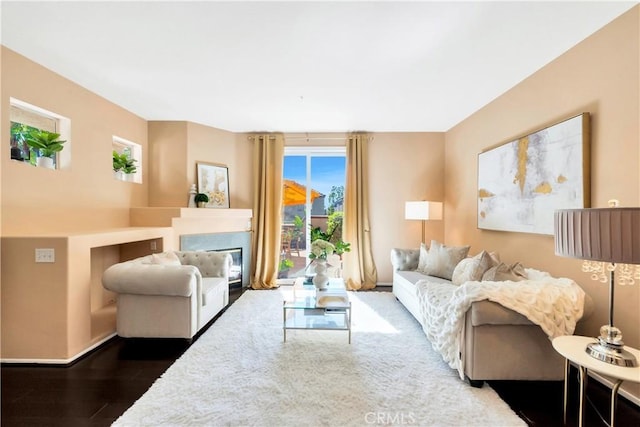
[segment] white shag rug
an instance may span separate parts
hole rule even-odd
[[[347,331],[287,330],[287,343],[283,342],[282,317],[282,301],[287,288],[283,286],[280,290],[246,291],[152,386],[146,393],[112,425],[117,426],[344,426],[406,425],[427,426],[527,426],[487,384],[479,390],[460,380],[456,371],[450,368],[431,347],[419,325],[390,292],[349,292],[352,303],[352,343],[348,344]]]

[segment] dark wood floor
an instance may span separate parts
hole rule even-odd
[[[115,338],[69,367],[2,365],[0,380],[1,384],[2,400],[0,418],[2,426],[108,426],[138,399],[152,384],[190,345],[186,340],[126,340]],[[489,383],[511,407],[531,426],[562,426],[563,382],[494,381]],[[598,427],[607,425],[599,416],[596,410],[601,412],[606,419],[609,415],[609,390],[596,381],[590,381],[588,391],[590,403],[587,407],[585,427]],[[621,396],[618,403],[616,426],[640,426],[640,408]],[[577,425],[577,399],[571,402],[569,425]],[[232,302],[239,297],[241,291],[234,291],[231,296]],[[573,381],[572,395],[577,397],[577,382]]]

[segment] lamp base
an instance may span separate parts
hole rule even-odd
[[[599,337],[597,343],[592,343],[588,344],[585,350],[587,354],[603,362],[622,367],[635,367],[639,365],[634,355],[628,351],[624,349],[624,345],[610,343],[601,337]]]

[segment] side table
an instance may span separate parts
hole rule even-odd
[[[579,369],[580,392],[579,413],[579,427],[582,427],[584,415],[584,402],[588,377],[588,369],[616,380],[611,392],[610,426],[614,427],[618,390],[623,381],[629,381],[640,383],[640,367],[628,367],[618,366],[600,361],[585,352],[587,344],[598,341],[592,337],[574,336],[561,336],[553,339],[552,344],[555,350],[565,358],[564,391],[563,419],[565,426],[567,420],[568,380],[570,363],[574,363]],[[635,355],[638,360],[640,360],[640,351],[625,345],[625,349]]]

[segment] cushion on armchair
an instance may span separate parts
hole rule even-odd
[[[144,259],[142,263],[149,264],[177,265],[178,266],[182,264],[174,252],[163,252],[161,253],[156,253],[152,254]]]

